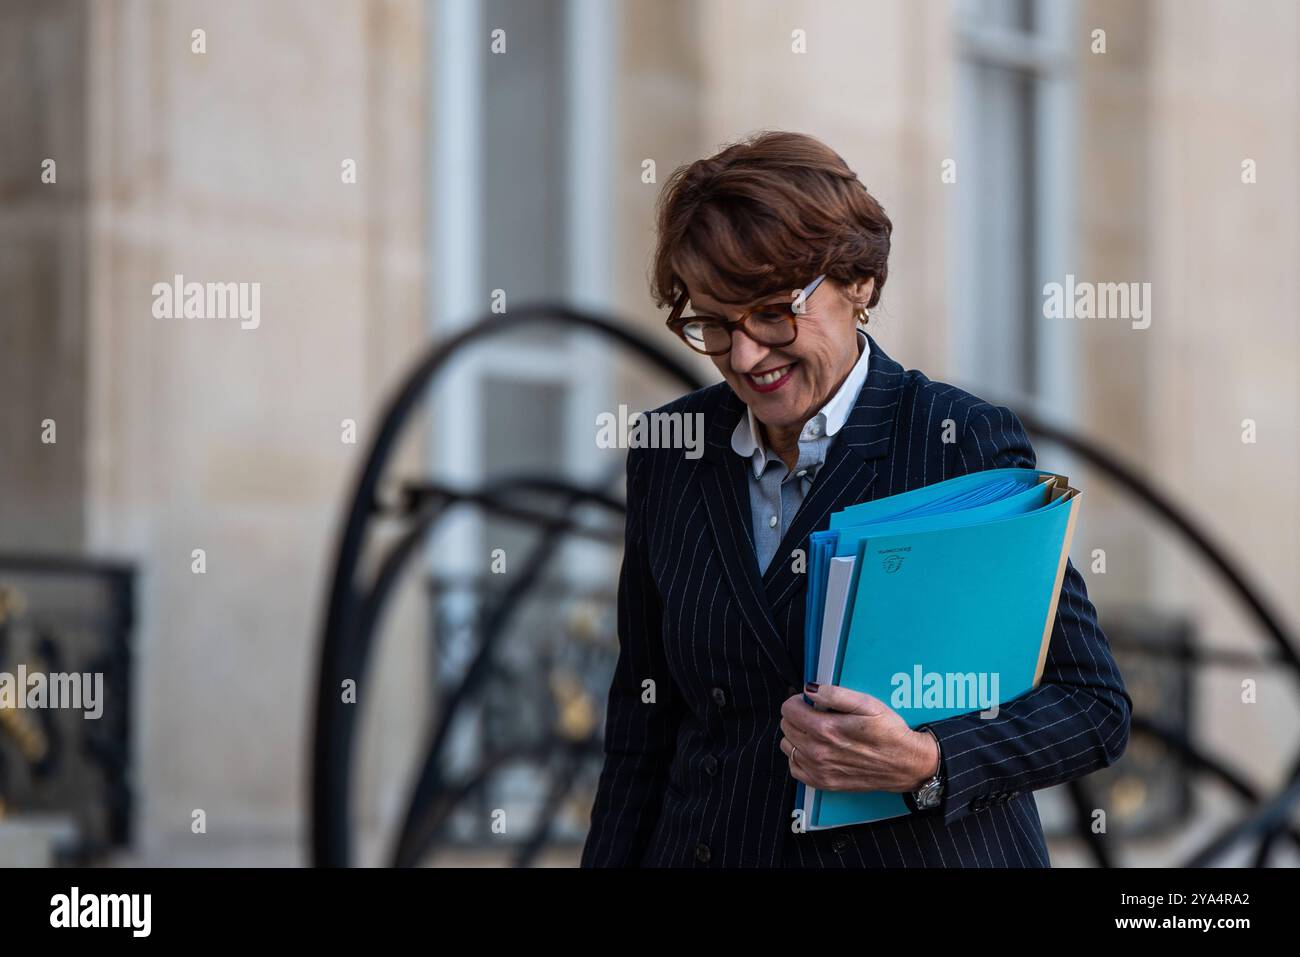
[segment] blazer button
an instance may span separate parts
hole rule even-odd
[[[713,688],[711,693],[713,702],[720,708],[724,707],[726,703],[726,695],[723,689],[719,687]]]
[[[702,843],[697,846],[695,853],[695,857],[698,862],[707,864],[711,859],[711,851],[707,845]]]
[[[715,756],[709,754],[704,757],[702,763],[703,769],[708,775],[713,776],[717,774],[719,766],[718,761]]]

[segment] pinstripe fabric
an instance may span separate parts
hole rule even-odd
[[[1050,864],[1032,791],[1066,781],[1113,763],[1126,748],[1131,704],[1078,571],[1067,564],[1042,683],[986,721],[972,713],[931,724],[941,743],[946,792],[940,808],[877,824],[802,834],[791,833],[795,783],[779,745],[780,706],[802,684],[804,575],[793,555],[835,510],[981,469],[1036,465],[1035,455],[1015,414],[894,363],[871,339],[870,373],[843,428],[767,571],[760,575],[754,553],[745,462],[730,449],[730,436],[745,407],[724,382],[683,397],[659,410],[705,414],[705,455],[692,461],[679,450],[632,450],[628,457],[626,548],[619,583],[619,656],[610,690],[605,731],[605,759],[582,860],[584,866],[1043,867]],[[943,422],[954,421],[958,441],[943,443]]]

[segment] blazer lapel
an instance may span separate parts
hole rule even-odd
[[[774,617],[806,581],[806,562],[810,533],[827,527],[831,513],[860,502],[871,500],[875,495],[878,461],[888,455],[904,380],[904,369],[881,350],[869,335],[868,346],[871,352],[867,377],[847,420],[833,440],[827,460],[819,469],[815,480],[794,518],[763,578],[764,592],[768,608]],[[792,553],[802,548],[805,561],[796,569]]]
[[[751,524],[747,470],[749,463],[734,452],[730,446],[731,433],[744,414],[745,406],[728,386],[718,410],[711,415],[704,450],[701,478],[703,498],[708,520],[726,579],[745,621],[756,636],[763,651],[782,676],[795,685],[802,684],[802,668],[792,658],[767,606],[763,583],[758,568]]]

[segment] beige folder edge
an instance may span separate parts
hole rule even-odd
[[[1043,673],[1058,605],[1061,585],[1064,577],[1070,547],[1076,524],[1081,493],[1069,485],[1069,480],[1065,475],[1053,474],[1044,480],[1052,483],[1053,487],[1049,494],[1049,502],[1065,497],[1068,501],[1069,515],[1061,546],[1057,570],[1040,645],[1040,650],[1033,685],[1037,688]]]

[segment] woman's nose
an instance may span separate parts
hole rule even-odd
[[[742,330],[737,329],[732,331],[732,338],[730,355],[731,367],[735,372],[743,374],[755,370],[770,352],[770,348],[756,342]]]

